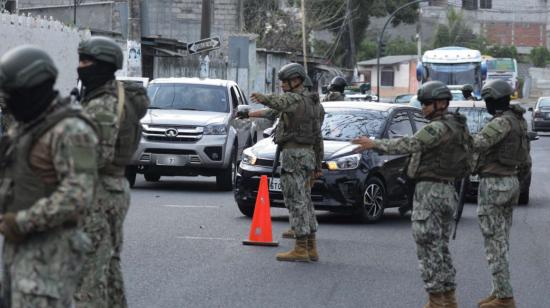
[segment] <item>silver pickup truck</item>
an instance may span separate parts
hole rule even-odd
[[[257,137],[254,122],[249,119],[236,119],[235,115],[239,105],[248,105],[248,101],[236,83],[228,80],[189,78],[162,78],[152,80],[148,86],[148,94],[151,102],[148,112],[141,121],[143,130],[140,144],[127,171],[128,180],[132,186],[135,182],[136,173],[144,174],[146,181],[159,181],[162,176],[216,176],[216,183],[219,189],[232,190],[237,168],[243,149],[252,145]]]

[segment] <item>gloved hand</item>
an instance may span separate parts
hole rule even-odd
[[[236,117],[239,119],[244,119],[249,118],[249,110],[239,110],[238,112],[237,110]]]
[[[18,243],[24,241],[25,235],[20,232],[17,225],[15,218],[15,213],[7,213],[0,217],[0,231],[4,236],[6,241],[13,243]]]

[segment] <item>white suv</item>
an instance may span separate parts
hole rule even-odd
[[[132,186],[135,182],[136,173],[142,173],[147,181],[157,181],[163,176],[216,176],[217,187],[224,190],[232,190],[239,159],[244,148],[251,146],[256,139],[254,125],[250,119],[240,120],[235,117],[239,105],[248,105],[246,98],[236,83],[228,80],[189,78],[161,78],[150,81],[147,90],[151,102],[148,112],[141,121],[143,131],[140,144],[127,171],[127,176]]]

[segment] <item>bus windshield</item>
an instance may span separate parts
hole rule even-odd
[[[498,71],[515,72],[516,70],[515,65],[513,59],[507,58],[509,59],[492,59],[487,61],[487,66],[489,71]]]
[[[425,63],[428,70],[428,76],[429,80],[437,80],[449,85],[457,85],[472,84],[475,88],[480,82],[480,63],[462,63],[456,64],[444,63]]]

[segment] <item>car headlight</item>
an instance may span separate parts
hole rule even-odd
[[[227,130],[225,125],[223,124],[217,124],[213,125],[208,125],[204,127],[203,134],[206,135],[225,135],[227,134]]]
[[[255,165],[257,158],[252,152],[250,148],[248,148],[243,151],[242,160],[240,161],[244,164],[251,165]]]
[[[361,160],[361,154],[355,154],[351,155],[338,158],[334,160],[327,161],[326,163],[329,170],[349,170],[358,168],[360,160]]]

